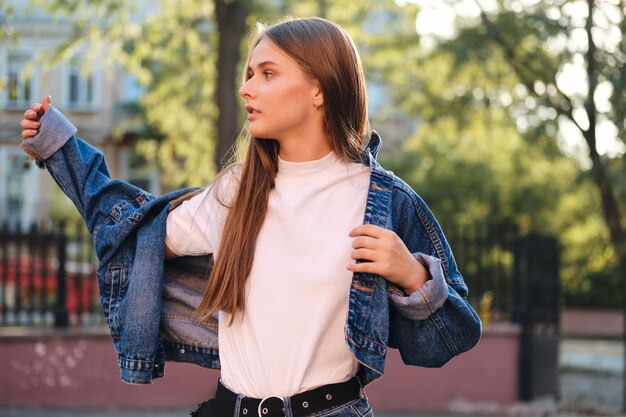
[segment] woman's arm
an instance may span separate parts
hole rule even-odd
[[[37,103],[26,111],[22,123],[24,139],[20,146],[37,162],[38,167],[47,169],[62,190],[72,201],[84,219],[90,233],[94,237],[101,225],[108,221],[120,222],[126,218],[141,220],[134,212],[148,202],[154,200],[154,196],[130,184],[111,177],[104,156],[101,151],[75,136],[76,128],[57,110],[49,104],[49,99],[44,99],[41,104]]]
[[[63,115],[50,105],[50,96],[46,96],[41,103],[35,103],[24,114],[24,118],[21,123],[23,140],[21,148],[26,152],[42,167],[46,167],[64,192],[71,198],[92,232],[102,220],[110,215],[110,210],[120,202],[136,200],[137,195],[143,191],[110,177],[102,153],[79,139],[73,137],[77,130]],[[165,244],[165,255],[167,259],[180,256]],[[198,194],[198,191],[192,191],[179,199],[181,203],[187,195],[192,196]],[[178,202],[174,201],[171,205],[176,206]],[[62,150],[69,141],[67,149]],[[56,153],[61,150],[61,155]]]
[[[180,256],[175,253],[165,244],[165,259],[171,259]]]
[[[390,302],[390,325],[389,346],[398,348],[405,363],[413,365],[432,367],[441,366],[454,357],[472,348],[478,341],[482,331],[480,319],[467,300],[468,289],[458,269],[450,247],[436,219],[426,204],[408,185],[399,180],[395,184],[391,223],[394,230],[405,244],[410,253],[428,267],[431,279],[425,282],[421,288],[409,296],[391,287],[389,292]]]

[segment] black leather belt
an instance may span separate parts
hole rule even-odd
[[[304,417],[328,409],[344,405],[361,397],[361,387],[356,377],[342,383],[330,384],[297,394],[291,397],[284,399],[278,396],[269,396],[262,399],[243,397],[240,403],[238,415],[235,415],[238,395],[227,388],[219,381],[215,398],[202,403],[198,409],[191,413],[191,417],[283,417],[287,415],[286,410],[287,405],[291,407],[293,417]]]

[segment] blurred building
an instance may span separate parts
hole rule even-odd
[[[368,111],[371,128],[381,134],[383,140],[382,153],[391,156],[403,152],[403,144],[416,130],[419,120],[410,116],[399,106],[394,104],[394,93],[393,88],[398,88],[377,80],[367,79]],[[401,15],[406,12],[401,8],[378,10],[368,14],[364,22],[365,31],[371,35],[379,35],[395,33],[401,36],[401,29],[397,28],[396,23],[402,19]],[[416,87],[408,85],[407,89]],[[368,51],[360,50],[361,54]]]
[[[46,95],[52,95],[52,104],[66,114],[78,129],[78,135],[104,151],[112,176],[128,181],[155,194],[161,193],[161,183],[158,168],[147,163],[132,150],[143,122],[132,117],[132,108],[144,92],[133,79],[122,71],[105,67],[102,57],[94,57],[86,51],[76,50],[57,63],[52,64],[42,59],[43,54],[53,52],[72,37],[72,27],[70,22],[29,5],[29,0],[4,0],[0,5],[0,223],[19,224],[26,227],[34,221],[48,216],[51,210],[71,210],[71,206],[48,174],[27,161],[27,155],[19,149],[21,127],[20,122],[26,109],[34,102],[38,102]],[[368,84],[368,103],[372,128],[380,132],[385,142],[383,150],[387,155],[400,151],[403,140],[414,131],[416,122],[399,109],[394,109],[391,104],[392,96],[389,86],[370,80]],[[363,22],[367,31],[373,33],[391,28],[400,10],[373,13]],[[152,7],[148,1],[146,7]]]
[[[88,58],[84,51],[76,51],[58,63],[40,62],[41,53],[53,51],[71,36],[71,24],[28,6],[21,0],[5,0],[0,11],[0,223],[19,224],[26,228],[31,222],[47,216],[52,207],[67,205],[50,176],[27,161],[27,155],[20,150],[21,132],[20,122],[26,109],[34,102],[38,102],[46,95],[51,95],[53,105],[65,113],[76,126],[81,137],[104,151],[112,175],[131,182],[154,193],[160,193],[160,181],[157,168],[146,165],[133,151],[136,127],[130,122],[128,109],[143,93],[133,79],[118,70],[106,70],[98,58]]]

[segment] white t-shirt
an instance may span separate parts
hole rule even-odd
[[[288,396],[326,384],[346,381],[357,373],[358,362],[346,344],[344,333],[352,273],[345,268],[351,262],[352,240],[349,236],[350,230],[363,223],[370,173],[369,167],[361,164],[343,162],[332,152],[320,160],[298,163],[280,160],[274,188],[269,195],[268,210],[258,237],[251,272],[246,285],[245,313],[230,326],[224,312],[220,312],[219,333],[221,376],[223,383],[235,392],[248,396],[262,398],[269,395]],[[218,257],[220,238],[228,209],[217,200],[216,194],[229,204],[238,182],[235,174],[229,173],[213,188],[209,188],[172,211],[168,216],[166,243],[171,250],[180,255],[213,253]]]

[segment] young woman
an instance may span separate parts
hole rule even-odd
[[[364,73],[355,44],[342,27],[321,18],[287,19],[260,30],[250,49],[240,93],[246,104],[249,142],[245,159],[224,170],[212,186],[157,199],[109,177],[100,154],[74,136],[75,128],[45,100],[25,112],[22,148],[48,170],[81,211],[94,239],[102,265],[101,291],[103,306],[120,358],[122,378],[131,382],[147,382],[151,377],[140,373],[142,363],[150,363],[152,376],[162,376],[162,359],[186,360],[222,370],[215,398],[203,403],[194,416],[364,416],[372,413],[362,388],[383,374],[386,347],[399,348],[406,364],[437,367],[476,344],[480,336],[480,321],[466,300],[467,290],[444,236],[427,206],[405,183],[380,167],[375,159],[381,139],[368,129]],[[185,323],[210,323],[217,318],[217,345],[208,347],[191,336],[172,336],[176,315],[168,313],[168,300],[179,292],[181,276],[145,263],[155,261],[145,251],[160,251],[163,258],[210,255],[213,262],[200,299],[184,292],[178,298],[194,306]],[[138,295],[133,289],[146,273],[159,277],[166,289],[149,314],[134,311]],[[136,327],[151,328],[162,318],[157,339],[140,343],[125,336]],[[138,243],[154,230],[161,230],[161,237],[147,249]],[[139,359],[148,346],[154,352]],[[190,349],[199,355],[185,356]]]

